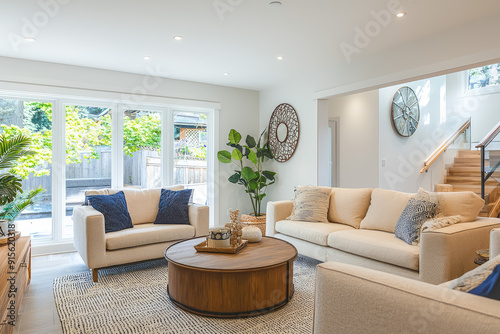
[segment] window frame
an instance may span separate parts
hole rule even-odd
[[[174,111],[198,113],[207,114],[207,199],[210,210],[210,225],[214,225],[218,218],[218,186],[215,181],[219,179],[218,165],[215,160],[215,154],[218,150],[218,141],[215,136],[218,132],[219,114],[220,110],[217,103],[202,103],[198,101],[182,100],[182,104],[172,103],[180,100],[168,98],[160,99],[165,102],[153,102],[129,103],[129,101],[120,99],[76,97],[53,94],[46,94],[29,92],[23,93],[0,90],[0,99],[43,102],[52,104],[53,115],[52,126],[52,233],[51,238],[36,241],[33,245],[33,254],[50,254],[74,250],[72,238],[62,238],[62,230],[66,207],[66,163],[66,133],[65,106],[70,105],[79,105],[106,108],[111,108],[112,122],[111,126],[112,173],[112,188],[123,188],[123,115],[125,110],[135,108],[150,111],[156,111],[161,113],[161,145],[162,187],[171,185],[173,181],[173,159],[174,127],[173,119]]]

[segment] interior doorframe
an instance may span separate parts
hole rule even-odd
[[[339,187],[340,183],[340,174],[339,170],[340,164],[339,159],[340,155],[339,152],[340,148],[339,141],[340,135],[339,137],[340,127],[340,117],[333,117],[328,119],[328,127],[335,128],[334,136],[331,137],[330,145],[330,152],[332,156],[331,163],[335,176],[334,181],[332,177],[332,181],[331,186],[334,187]]]

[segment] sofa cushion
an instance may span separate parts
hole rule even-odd
[[[408,200],[414,196],[414,194],[400,192],[396,191],[376,188],[371,192],[371,202],[366,215],[360,224],[360,229],[365,229],[385,231],[394,233],[397,222],[407,204]]]
[[[439,216],[452,216],[457,215],[461,216],[463,222],[470,222],[475,221],[484,204],[484,200],[476,194],[470,191],[464,192],[438,192],[437,196],[439,203]]]
[[[190,225],[161,225],[149,223],[135,226],[131,229],[108,233],[105,236],[107,250],[115,250],[151,244],[178,240],[190,238],[195,235],[195,228]]]
[[[330,233],[345,230],[353,230],[354,228],[345,224],[331,223],[318,223],[298,221],[283,220],[277,222],[275,226],[276,231],[283,234],[307,241],[318,245],[327,246],[327,240]]]
[[[193,189],[187,189],[175,191],[166,189],[162,189],[160,199],[158,212],[154,224],[190,224],[188,210],[189,212],[188,204],[192,195]]]
[[[370,230],[363,230],[348,230],[331,233],[328,237],[328,246],[353,254],[410,269],[419,271],[419,246],[410,245],[399,239],[392,233]]]
[[[420,231],[424,222],[434,217],[438,209],[437,204],[432,202],[415,198],[411,198],[404,209],[396,225],[395,232],[396,237],[411,245],[414,244],[418,244],[420,236]]]
[[[114,194],[106,195],[95,195],[86,197],[86,201],[96,210],[102,213],[104,217],[105,233],[115,232],[133,227],[130,215],[128,211],[124,193],[121,191]]]
[[[317,222],[328,222],[328,217],[327,217],[329,205],[329,201],[332,190],[332,188],[326,187],[304,186],[298,186],[295,192],[294,203],[291,215],[287,219],[296,221]]]
[[[130,216],[134,225],[146,223],[151,223],[155,221],[158,211],[161,192],[161,188],[155,188],[153,189],[107,189],[87,191],[84,195],[89,196],[91,195],[112,194],[122,191],[124,192]],[[162,188],[175,191],[185,189],[182,185]]]
[[[359,228],[362,220],[365,216],[370,205],[371,195],[372,189],[368,188],[360,189],[333,188],[330,198],[330,202],[328,214],[328,221],[345,224],[358,228]]]

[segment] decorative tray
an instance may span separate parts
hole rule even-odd
[[[234,254],[245,248],[248,242],[248,240],[242,240],[242,242],[236,246],[224,247],[217,248],[213,247],[209,247],[207,246],[207,242],[206,240],[201,243],[193,247],[199,252],[204,252],[221,253]]]
[[[11,237],[11,235],[7,234],[7,236],[3,237],[0,238],[0,245],[7,244],[9,240],[9,237]],[[21,233],[20,231],[14,231],[14,240],[16,240],[20,237]]]

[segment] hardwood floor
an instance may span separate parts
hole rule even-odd
[[[32,277],[30,286],[27,289],[23,301],[19,310],[19,314],[16,327],[14,331],[15,334],[49,334],[62,333],[61,327],[58,314],[55,305],[53,293],[53,279],[57,277],[80,272],[90,271],[76,252],[74,253],[69,253],[36,257],[32,257]]]

